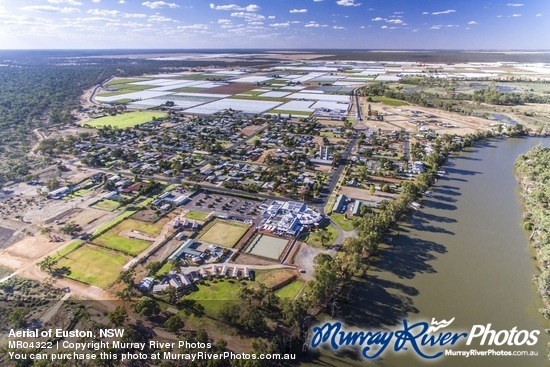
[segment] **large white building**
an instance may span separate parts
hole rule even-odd
[[[308,207],[307,205],[303,203],[290,201],[290,202],[275,201],[263,212],[263,219],[259,227],[259,228],[267,230],[279,235],[289,236],[293,236],[300,232],[304,226],[319,225],[323,219],[323,215],[313,208]]]

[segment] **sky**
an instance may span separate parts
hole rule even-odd
[[[394,49],[550,50],[550,0],[493,1],[473,0],[270,0],[159,0],[0,0],[0,49],[114,49],[123,48],[140,49],[159,48],[182,49],[273,48],[291,49],[312,48]]]

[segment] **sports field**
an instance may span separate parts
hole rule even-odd
[[[138,255],[150,246],[152,242],[143,239],[135,238],[127,238],[131,236],[131,231],[137,231],[150,236],[155,237],[159,234],[166,219],[160,221],[155,224],[131,219],[127,219],[122,222],[93,240],[94,243],[98,245],[116,250],[132,255]],[[122,231],[130,235],[121,235]],[[139,232],[134,235],[139,238]]]
[[[232,247],[236,245],[249,228],[249,225],[239,222],[221,220],[217,219],[212,226],[199,236],[198,240],[226,247]]]
[[[165,113],[158,112],[142,111],[137,112],[133,112],[103,117],[89,121],[87,124],[93,127],[98,127],[111,126],[121,128],[125,128],[134,126],[148,122],[152,121],[153,117],[157,118],[161,118],[166,117]]]
[[[115,282],[124,265],[129,261],[130,257],[121,253],[101,248],[101,247],[86,244],[81,247],[59,259],[56,267],[68,267],[70,271],[67,277],[73,279],[102,288],[106,288]]]
[[[285,239],[278,238],[260,234],[253,239],[246,252],[255,255],[270,258],[276,260],[278,260],[287,245],[289,241]]]

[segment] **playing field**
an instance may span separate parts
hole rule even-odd
[[[150,236],[155,237],[159,234],[163,226],[167,219],[164,219],[156,223],[152,223],[144,222],[132,219],[127,219],[117,225],[93,240],[95,244],[123,252],[130,255],[138,255],[150,246],[152,242],[138,238],[128,238],[132,236],[132,231],[135,231],[135,237],[139,237],[140,233]],[[120,235],[124,232],[126,235]]]
[[[165,113],[145,111],[141,111],[137,112],[133,112],[121,114],[114,116],[108,116],[92,120],[86,123],[93,127],[101,127],[110,125],[111,126],[121,128],[131,127],[151,121],[152,121],[153,117],[158,118],[166,117]]]
[[[255,255],[270,258],[275,260],[279,259],[288,243],[288,240],[269,236],[260,234],[253,239],[246,252]]]
[[[116,280],[121,271],[123,266],[129,261],[130,257],[118,252],[112,251],[95,246],[87,244],[69,253],[59,259],[56,267],[69,267],[70,273],[67,277],[73,279],[102,288],[107,288]]]
[[[227,247],[232,247],[236,245],[249,228],[248,224],[232,221],[224,221],[217,219],[211,227],[198,238],[201,241]]]

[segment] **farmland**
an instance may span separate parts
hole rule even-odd
[[[148,122],[156,118],[162,118],[166,116],[166,113],[143,111],[139,111],[137,112],[132,112],[123,114],[119,114],[115,116],[108,116],[95,119],[87,123],[89,125],[93,127],[98,127],[111,126],[121,128],[125,128],[134,126]]]

